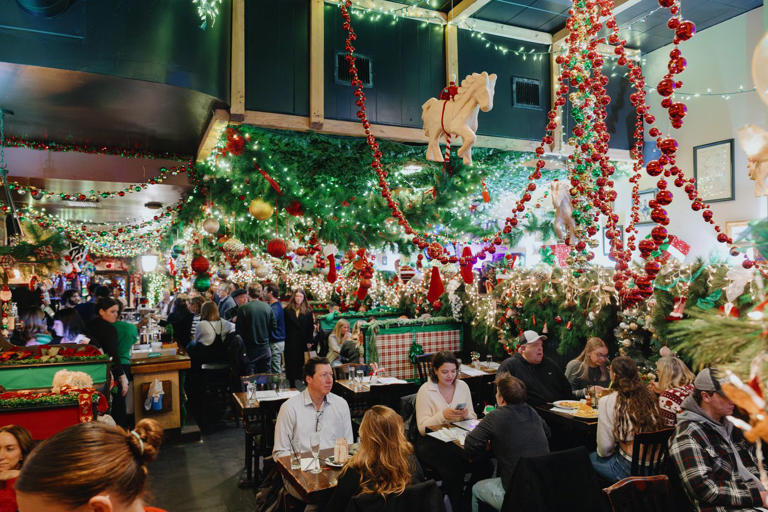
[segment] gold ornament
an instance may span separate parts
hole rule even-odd
[[[255,218],[262,221],[269,219],[273,215],[274,211],[273,206],[267,203],[261,199],[255,199],[251,201],[248,209],[250,214]]]
[[[220,227],[219,221],[209,216],[203,223],[203,228],[207,233],[212,234],[217,233]]]

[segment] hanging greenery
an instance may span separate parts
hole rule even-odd
[[[197,169],[204,177],[179,213],[175,232],[211,216],[223,222],[228,232],[247,244],[260,244],[276,236],[298,239],[312,227],[320,240],[335,243],[343,250],[353,244],[363,247],[374,247],[405,241],[405,236],[378,191],[377,179],[370,167],[370,155],[364,139],[269,130],[244,125],[228,130],[212,157]],[[530,170],[521,164],[531,159],[533,154],[485,148],[474,149],[474,167],[465,166],[459,159],[453,161],[447,173],[441,163],[427,162],[424,157],[424,146],[381,141],[382,158],[394,194],[403,206],[406,216],[415,228],[442,236],[445,243],[458,239],[466,242],[472,237],[486,236],[499,229],[495,222],[488,222],[489,203],[483,201],[481,179],[495,176],[492,192],[502,185],[507,192],[522,192],[528,184],[527,175]],[[274,207],[274,215],[258,210],[259,221],[249,213],[250,203],[258,198]],[[563,171],[544,170],[546,180],[563,178]],[[406,244],[400,243],[399,248],[406,251]]]

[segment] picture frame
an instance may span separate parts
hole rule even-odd
[[[603,252],[604,256],[609,256],[610,252],[610,240],[606,238],[605,234],[606,232],[606,226],[603,226],[602,230]],[[624,229],[623,225],[616,225],[616,228],[619,232],[620,239],[623,243],[624,239]]]
[[[654,188],[638,192],[639,202],[638,220],[637,225],[643,225],[652,224],[653,222],[651,218],[651,209],[649,205],[649,202],[654,199],[657,193],[657,189]]]
[[[733,239],[734,243],[734,247],[742,248],[748,245],[748,242],[743,241],[739,241],[740,236],[749,228],[749,220],[743,220],[741,221],[727,221],[725,225],[725,229],[727,236]],[[754,259],[755,251],[753,247],[749,247],[746,251],[747,256],[751,259]]]
[[[707,203],[735,200],[734,153],[734,138],[718,141],[693,147],[694,176],[696,189],[701,200]]]

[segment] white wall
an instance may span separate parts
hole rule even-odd
[[[688,63],[687,70],[677,77],[684,82],[681,92],[732,91],[743,85],[745,89],[752,89],[751,64],[753,51],[763,33],[763,8],[759,8],[698,33],[690,40],[681,44],[680,48]],[[768,107],[753,93],[734,95],[727,101],[718,96],[693,98],[685,102],[689,108],[681,130],[671,130],[666,111],[660,105],[660,95],[653,93],[648,95],[648,101],[657,120],[656,124],[663,133],[673,135],[679,142],[678,165],[689,177],[693,177],[693,147],[735,137],[740,126],[750,123],[766,128]],[[700,213],[691,211],[687,194],[670,184],[676,198],[668,208],[671,221],[667,229],[692,245],[688,259],[717,253],[727,255],[727,249],[716,241],[714,228],[702,220]],[[746,167],[746,158],[736,142],[734,149],[735,200],[711,204],[715,220],[725,230],[725,222],[749,220],[766,216],[766,198],[755,198],[753,182],[749,179]],[[669,45],[647,54],[644,69],[647,85],[654,88],[667,71],[668,56],[673,47]],[[646,176],[641,185],[641,189],[654,187],[657,180]],[[641,226],[640,237],[645,236],[651,228]]]

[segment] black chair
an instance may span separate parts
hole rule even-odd
[[[651,476],[630,476],[602,490],[608,498],[612,512],[673,512],[677,510],[673,507],[669,490],[669,481],[667,475],[655,475]]]
[[[395,512],[408,511],[431,512],[444,512],[445,508],[441,493],[434,480],[428,480],[407,487],[401,495],[394,495],[384,498],[375,494],[360,495],[353,498],[347,507],[345,512]]]
[[[633,476],[639,476],[660,475],[665,473],[666,466],[666,462],[668,455],[668,442],[674,430],[673,428],[668,428],[653,432],[641,433],[635,436],[633,444],[633,451],[630,474]]]
[[[400,397],[400,407],[399,411],[404,423],[405,433],[407,438],[411,443],[415,443],[419,436],[415,408],[417,393]]]
[[[424,354],[416,356],[414,364],[419,380],[422,384],[428,380],[431,373],[431,365],[434,354],[430,353],[431,354]]]
[[[602,494],[586,448],[579,447],[553,453],[538,457],[521,457],[508,485],[501,512],[598,512],[608,510],[608,505]]]

